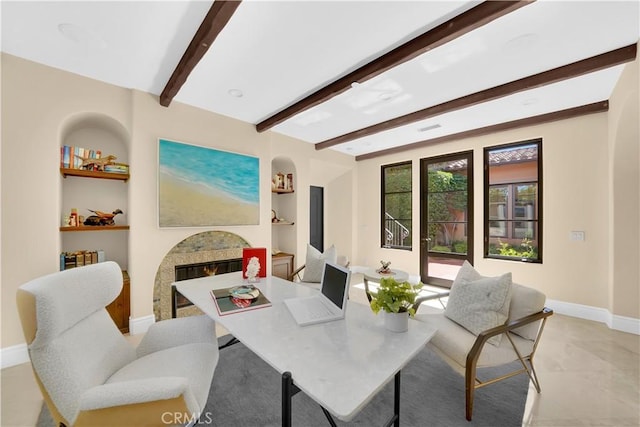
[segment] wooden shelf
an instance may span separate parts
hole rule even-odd
[[[124,174],[120,173],[116,173],[99,171],[93,171],[80,169],[60,168],[60,172],[65,179],[68,176],[74,176],[90,178],[102,179],[121,180],[126,182],[130,177],[129,173]]]
[[[79,226],[75,227],[71,226],[61,226],[60,229],[61,232],[79,232],[102,231],[124,230],[128,230],[131,228],[127,225],[115,225],[113,226]]]
[[[281,194],[294,193],[294,190],[275,189],[272,189],[272,193]]]

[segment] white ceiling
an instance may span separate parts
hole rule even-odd
[[[244,0],[173,100],[256,124],[316,90],[424,32],[477,5],[479,1],[272,1]],[[639,1],[568,1],[538,0],[353,88],[274,127],[274,131],[311,143],[318,143],[373,124],[635,43],[640,36]],[[106,82],[159,95],[209,9],[211,1],[87,1],[1,1],[2,51],[7,53]],[[623,67],[619,66],[526,91],[341,144],[329,148],[353,155],[360,155],[467,130],[597,102],[608,99]],[[243,92],[241,97],[233,97],[229,92],[235,89]]]

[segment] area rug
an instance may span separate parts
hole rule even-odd
[[[464,382],[462,377],[454,371],[429,349],[425,348],[402,370],[400,426],[441,427],[468,426],[521,427],[528,389],[528,376],[519,375],[479,390],[475,391],[473,421],[467,422],[465,416]],[[208,401],[199,426],[263,427],[262,426],[281,426],[281,377],[276,371],[240,343],[221,350],[219,363],[216,369]],[[380,426],[393,414],[393,379],[351,422],[346,423],[336,420],[338,426]],[[292,426],[311,427],[329,425],[319,405],[303,393],[299,393],[292,398]],[[44,405],[36,427],[49,427],[54,424]],[[480,372],[481,377],[506,371],[504,366],[499,371],[485,369]],[[222,343],[229,338],[221,338]]]

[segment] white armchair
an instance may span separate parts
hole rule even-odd
[[[547,319],[554,311],[544,307],[546,296],[534,289],[511,282],[511,274],[495,278],[487,278],[476,272],[471,265],[465,262],[452,287],[445,310],[420,310],[421,303],[434,298],[443,299],[442,293],[433,296],[418,299],[414,305],[417,312],[416,319],[434,326],[439,330],[427,345],[455,370],[465,378],[466,420],[472,420],[474,390],[519,374],[527,373],[539,394],[541,389],[534,367],[533,360]],[[490,311],[471,313],[474,309],[481,311],[484,304],[480,295],[486,295],[488,299],[494,296],[494,306],[500,310],[507,309],[508,314],[502,319],[496,314],[496,325],[486,328],[479,327],[483,315]],[[477,369],[504,365],[518,361],[520,368],[499,377],[483,381],[477,379]],[[464,326],[451,318],[460,318],[452,314],[448,315],[447,310],[451,304],[462,303],[462,310],[468,310],[469,320]],[[501,301],[495,295],[498,291],[486,287],[492,279],[504,279],[503,283],[510,285],[504,294],[505,300]],[[459,291],[464,286],[484,287],[482,291],[478,292],[466,301],[460,297]],[[459,301],[452,301],[454,297]]]
[[[152,325],[138,347],[134,348],[122,335],[104,308],[119,295],[122,285],[122,272],[115,262],[105,262],[55,273],[35,279],[21,286],[17,293],[17,304],[35,376],[46,403],[57,426],[112,425],[166,425],[166,413],[196,416],[204,410],[218,357],[218,349],[214,323],[210,318],[203,316],[166,320]]]

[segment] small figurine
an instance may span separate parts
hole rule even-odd
[[[96,215],[92,215],[86,218],[84,225],[90,226],[94,226],[115,225],[114,217],[118,214],[124,213],[119,209],[117,209],[111,213],[95,210],[88,209],[89,211],[94,213]]]
[[[382,274],[389,274],[391,271],[389,267],[391,263],[390,261],[383,261],[381,260],[380,262],[382,267],[377,270],[377,273]]]
[[[248,281],[248,282],[253,283],[258,281],[257,277],[260,270],[260,265],[258,257],[250,257],[247,267],[246,273]]]
[[[82,161],[80,168],[100,171],[104,171],[104,166],[112,164],[115,159],[116,161],[116,156],[112,155],[107,156],[102,158],[84,158],[76,155],[76,157],[79,157]]]

